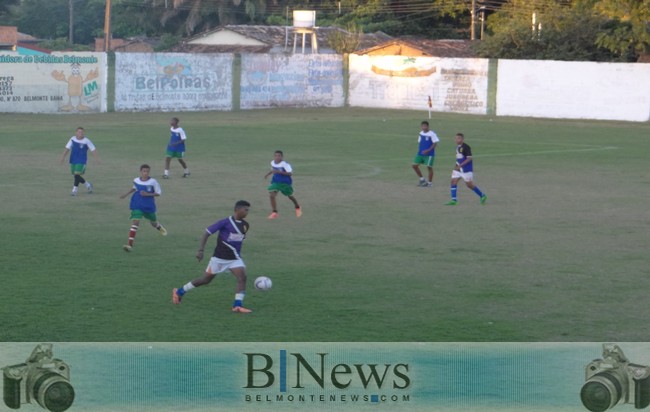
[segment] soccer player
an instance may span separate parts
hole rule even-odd
[[[89,149],[99,165],[101,163],[94,145],[85,135],[85,131],[83,127],[77,127],[75,136],[71,137],[66,145],[60,161],[62,165],[68,153],[70,153],[69,163],[71,172],[74,177],[74,181],[71,196],[77,196],[78,188],[80,182],[86,186],[88,193],[93,193],[93,185],[82,177],[85,172],[87,160],[87,153]]]
[[[167,147],[165,162],[165,168],[163,176],[163,179],[169,179],[169,171],[171,158],[177,158],[179,162],[184,169],[183,177],[185,178],[190,176],[190,172],[186,163],[183,159],[185,150],[185,142],[187,138],[185,131],[179,125],[179,119],[175,117],[172,118],[170,123],[171,127],[171,135],[169,143]]]
[[[435,149],[439,139],[435,132],[431,131],[429,128],[429,123],[426,121],[421,121],[421,130],[419,134],[418,141],[419,145],[417,154],[414,159],[412,167],[419,178],[419,187],[431,187],[434,174],[433,166],[435,158]],[[428,181],[424,178],[420,168],[421,164],[426,164],[428,171]]]
[[[157,221],[155,199],[156,197],[161,195],[161,188],[158,182],[154,178],[150,177],[150,166],[146,164],[140,165],[140,176],[133,180],[133,187],[126,193],[119,198],[123,199],[133,193],[130,202],[131,216],[132,224],[129,232],[127,244],[123,246],[124,251],[128,252],[132,251],[135,237],[139,226],[140,221],[143,217],[148,220],[153,227],[157,229],[162,236],[167,236],[167,230]]]
[[[229,270],[235,277],[237,281],[235,299],[232,308],[232,312],[243,313],[249,313],[253,311],[242,306],[246,289],[246,274],[245,265],[240,255],[243,242],[249,229],[249,224],[244,219],[249,211],[250,203],[244,200],[236,201],[233,215],[218,221],[207,227],[201,239],[196,256],[199,262],[203,259],[206,242],[211,235],[218,233],[217,243],[212,256],[203,276],[189,282],[180,288],[174,288],[172,292],[172,302],[179,305],[184,295],[195,288],[209,284],[217,274]]]
[[[456,205],[458,201],[457,196],[457,183],[461,178],[464,180],[467,187],[472,190],[479,196],[481,204],[485,204],[487,197],[473,182],[473,165],[471,147],[464,142],[464,134],[459,133],[455,135],[456,149],[456,164],[452,172],[451,183],[451,201],[446,204],[452,206]]]
[[[279,217],[276,198],[279,191],[293,202],[295,208],[295,213],[298,218],[302,216],[302,211],[298,203],[297,199],[293,196],[294,190],[292,186],[292,168],[290,164],[283,160],[283,152],[279,150],[274,152],[274,158],[271,162],[271,170],[265,175],[265,179],[272,175],[273,175],[271,183],[268,187],[272,212],[268,217],[270,219],[275,219]]]

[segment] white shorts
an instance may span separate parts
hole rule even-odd
[[[453,179],[457,178],[461,178],[466,182],[472,182],[473,180],[473,172],[461,172],[453,169],[451,178]]]
[[[215,257],[212,257],[206,269],[206,273],[215,274],[221,273],[231,269],[236,268],[245,267],[244,263],[241,259],[229,260],[220,259]]]

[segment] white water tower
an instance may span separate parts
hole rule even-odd
[[[316,11],[310,10],[295,10],[293,13],[293,29],[294,33],[293,52],[295,54],[298,36],[300,34],[302,34],[302,52],[304,55],[305,49],[305,44],[306,36],[310,35],[312,53],[318,53],[318,45],[316,31]]]

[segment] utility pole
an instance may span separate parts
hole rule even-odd
[[[471,5],[471,20],[470,35],[470,39],[475,41],[476,37],[476,0],[472,0]]]
[[[104,35],[104,52],[110,52],[111,32],[111,26],[110,22],[111,18],[111,0],[106,0],[105,18]]]
[[[68,40],[70,44],[73,44],[74,38],[73,40],[74,26],[73,4],[73,0],[69,0],[69,38]]]

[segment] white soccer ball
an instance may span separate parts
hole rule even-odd
[[[259,290],[267,290],[271,288],[272,286],[272,282],[270,278],[265,276],[260,276],[255,279],[254,283],[254,287]]]

